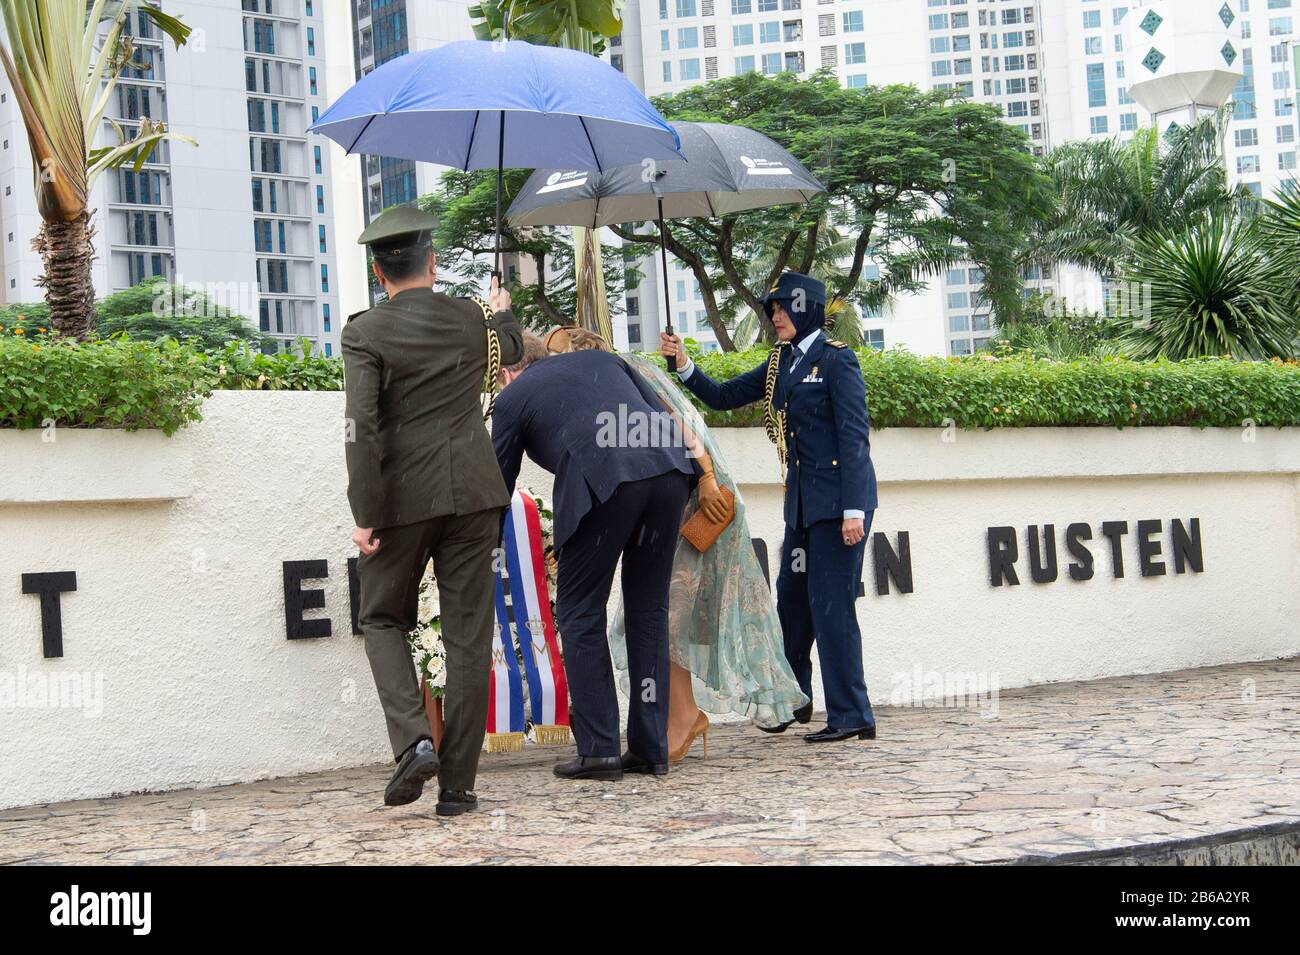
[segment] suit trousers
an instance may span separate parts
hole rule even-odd
[[[609,499],[592,507],[558,552],[557,623],[561,634],[571,701],[573,731],[579,756],[604,757],[620,756],[619,711],[607,634],[607,607],[617,563],[621,555],[630,699],[627,732],[628,750],[655,763],[667,762],[667,725],[669,676],[668,599],[675,550],[689,491],[688,475],[672,471],[655,477],[620,484]]]
[[[782,629],[786,656],[803,692],[812,699],[812,646],[816,644],[826,702],[828,725],[836,729],[856,729],[875,725],[863,672],[861,635],[856,615],[855,602],[874,511],[866,511],[863,540],[851,547],[843,543],[841,520],[819,521],[808,527],[786,527],[777,586],[777,607]]]
[[[417,623],[419,585],[431,557],[438,587],[447,675],[444,703],[444,734],[439,748],[441,789],[472,790],[486,727],[491,652],[495,621],[493,551],[498,546],[502,508],[493,508],[462,515],[451,515],[374,531],[381,544],[375,552],[359,558],[360,598],[359,620],[395,759],[418,740],[430,737],[420,686],[406,638]]]

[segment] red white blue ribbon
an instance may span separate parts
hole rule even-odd
[[[488,733],[518,732],[524,729],[523,688],[517,662],[522,659],[533,723],[540,726],[565,726],[569,725],[567,685],[549,598],[539,510],[532,496],[517,490],[503,526],[504,560],[499,562],[496,586],[497,636],[494,640]]]

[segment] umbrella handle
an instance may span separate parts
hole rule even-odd
[[[658,224],[660,233],[661,269],[663,284],[665,312],[665,331],[671,337],[674,333],[671,317],[671,302],[669,296],[669,289],[668,266],[666,252],[666,227],[663,214],[663,196],[657,186],[653,189],[657,197],[658,213]],[[671,374],[677,372],[677,362],[675,354],[666,357],[667,369]]]

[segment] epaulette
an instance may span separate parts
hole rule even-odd
[[[839,349],[843,349],[849,347],[845,342],[829,338],[824,341],[829,346]]]

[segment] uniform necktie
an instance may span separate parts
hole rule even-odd
[[[793,372],[795,367],[797,366],[803,355],[803,351],[799,345],[793,345],[791,351],[792,357],[789,371]]]

